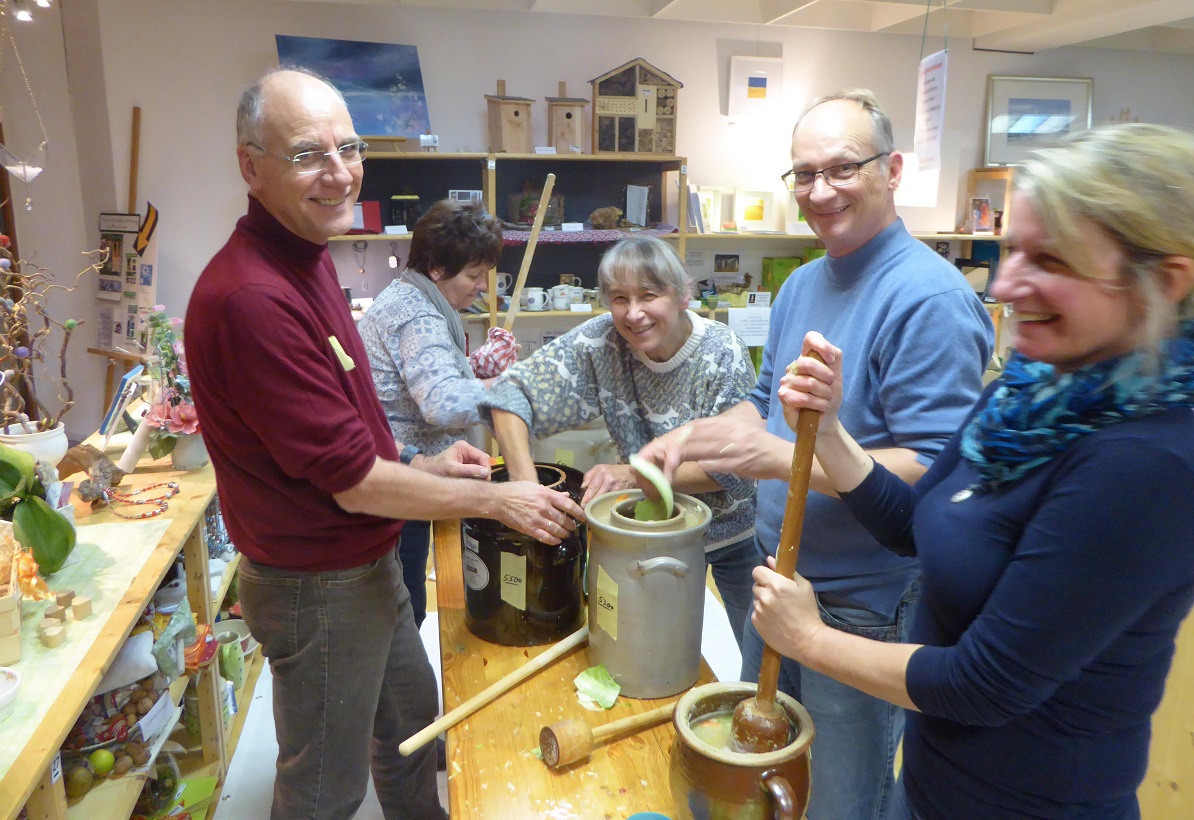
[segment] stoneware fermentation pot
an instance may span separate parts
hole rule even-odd
[[[790,743],[776,751],[762,754],[740,753],[712,746],[696,735],[691,726],[700,719],[714,713],[733,710],[741,700],[755,695],[756,684],[740,682],[719,682],[696,687],[679,698],[673,719],[676,731],[671,752],[670,785],[677,820],[720,818],[740,818],[754,820],[795,820],[802,817],[807,807],[810,790],[810,747],[814,734],[811,716],[802,705],[781,691],[776,693],[776,702],[786,713],[793,730]]]
[[[590,633],[589,656],[591,665],[602,664],[621,687],[620,694],[634,698],[660,698],[682,691],[697,681],[700,667],[705,578],[704,533],[712,519],[709,507],[692,496],[676,494],[672,518],[660,521],[635,521],[634,505],[645,497],[641,490],[608,492],[592,500],[585,509],[591,536],[587,582]]]
[[[485,640],[505,646],[530,646],[556,642],[580,628],[584,621],[582,580],[584,568],[585,525],[581,525],[559,545],[546,544],[494,520],[471,518],[462,520],[462,565],[465,587],[465,623],[470,632]],[[536,464],[539,482],[545,486],[566,491],[579,503],[583,473],[563,465]],[[491,481],[508,481],[507,469],[500,467],[493,471]]]

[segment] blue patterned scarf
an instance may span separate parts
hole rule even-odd
[[[1091,365],[1071,373],[1056,375],[1052,366],[1014,354],[1006,365],[1000,385],[963,431],[960,453],[979,470],[984,488],[992,489],[1017,480],[1060,454],[1077,438],[1121,421],[1157,414],[1173,407],[1194,407],[1194,319],[1182,323],[1180,335],[1164,343],[1159,371],[1149,371],[1145,354],[1138,351]]]

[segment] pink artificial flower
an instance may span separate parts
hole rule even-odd
[[[169,321],[172,327],[176,327],[181,326],[184,322],[183,318],[177,317],[170,317]]]
[[[170,433],[179,434],[189,434],[198,432],[199,422],[194,405],[190,403],[185,402],[174,406],[170,409],[167,427]]]
[[[164,396],[152,404],[148,412],[145,417],[145,422],[158,429],[167,429],[169,420],[170,412],[168,396]]]

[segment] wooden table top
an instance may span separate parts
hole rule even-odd
[[[589,666],[586,647],[581,646],[485,706],[447,732],[449,810],[452,818],[521,819],[529,818],[625,818],[639,811],[656,811],[673,817],[669,781],[670,749],[675,732],[670,722],[598,745],[589,758],[556,772],[535,756],[540,728],[563,719],[584,719],[592,728],[660,706],[680,696],[649,701],[619,697],[613,708],[601,714],[580,706],[572,679]],[[451,520],[434,523],[436,582],[445,713],[552,646],[504,647],[479,639],[465,628],[459,523]],[[703,659],[698,684],[717,680]]]

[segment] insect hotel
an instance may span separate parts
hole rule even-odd
[[[682,83],[641,58],[636,58],[591,81],[593,98],[593,153],[620,152],[675,154],[675,143],[678,95]]]

